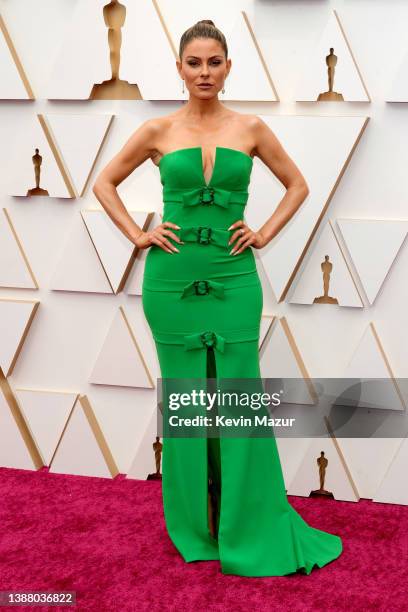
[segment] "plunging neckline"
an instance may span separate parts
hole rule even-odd
[[[198,150],[201,152],[201,175],[202,181],[206,187],[210,186],[213,180],[215,173],[217,165],[217,153],[219,149],[231,151],[243,155],[247,158],[253,163],[253,157],[246,153],[240,150],[232,148],[217,145],[215,148],[214,160],[211,177],[207,183],[204,173],[203,160],[203,150],[202,146],[197,146],[180,148],[162,155],[159,161],[158,166],[160,169],[160,165],[163,159],[171,155],[185,151],[189,151]]]

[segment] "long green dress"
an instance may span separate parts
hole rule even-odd
[[[173,240],[180,253],[168,253],[156,245],[150,247],[146,259],[142,293],[143,310],[155,341],[162,379],[211,378],[261,378],[258,347],[263,303],[262,288],[251,246],[237,255],[229,255],[228,241],[234,230],[226,230],[230,225],[243,217],[253,163],[251,156],[239,150],[217,146],[212,176],[207,184],[202,164],[202,147],[179,148],[161,157],[159,166],[163,193],[163,221],[170,221],[180,226],[181,230],[173,230],[185,243],[180,245]],[[185,561],[219,560],[222,573],[246,576],[280,576],[299,571],[309,574],[314,566],[321,567],[338,557],[342,551],[341,537],[310,527],[288,502],[275,437],[196,437],[164,437],[162,455],[162,489],[164,513],[168,534]],[[216,511],[216,533],[210,531],[208,502],[209,482]]]

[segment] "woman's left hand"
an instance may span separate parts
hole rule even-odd
[[[234,244],[233,248],[230,252],[231,255],[235,255],[243,251],[249,246],[259,249],[266,245],[266,240],[260,232],[254,232],[241,220],[231,225],[228,229],[230,230],[237,228],[230,238],[228,245],[234,242],[238,238],[236,244]]]

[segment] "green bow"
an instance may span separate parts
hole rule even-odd
[[[200,333],[200,332],[192,334],[186,335],[184,337],[185,350],[190,350],[199,348],[212,347],[221,352],[224,352],[225,344],[225,338],[219,334],[215,332],[211,331],[207,331]]]
[[[197,188],[183,192],[182,196],[183,202],[183,206],[193,206],[201,204],[210,206],[214,204],[222,207],[227,208],[231,197],[231,191],[226,190],[218,187],[205,186],[203,187]]]
[[[210,290],[214,295],[214,296],[220,299],[224,299],[224,284],[216,281],[210,280],[202,280],[200,281],[192,281],[184,287],[181,295],[180,299],[190,295],[198,295],[198,296],[207,294]]]

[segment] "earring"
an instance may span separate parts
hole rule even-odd
[[[182,92],[185,93],[184,80],[182,80]]]
[[[223,87],[222,92],[224,95],[225,93],[225,87]]]

